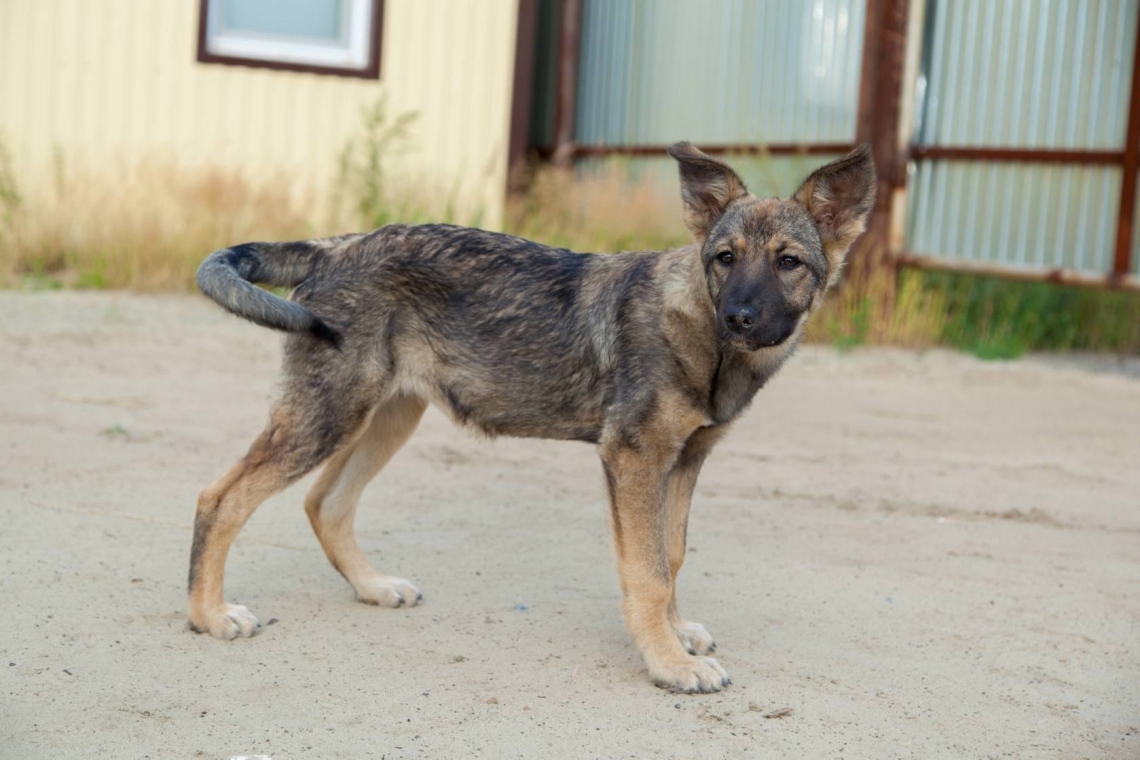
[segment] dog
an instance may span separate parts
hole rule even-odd
[[[702,462],[759,390],[793,352],[873,208],[878,185],[869,145],[814,171],[790,199],[757,199],[730,167],[683,141],[668,148],[679,167],[685,223],[695,243],[673,250],[598,255],[557,249],[508,235],[449,225],[388,225],[373,232],[300,242],[245,244],[211,253],[198,270],[199,288],[228,312],[286,333],[283,391],[264,430],[241,460],[199,495],[189,569],[189,629],[223,639],[254,635],[261,625],[245,607],[224,601],[223,571],[231,543],[258,505],[325,462],[325,468],[305,500],[305,510],[325,554],[363,602],[387,607],[415,606],[423,596],[411,582],[374,570],[354,538],[354,515],[362,491],[412,433],[430,402],[461,425],[489,435],[584,441],[598,446],[608,494],[626,624],[655,684],[677,692],[716,692],[730,684],[705,626],[681,618],[675,595],[675,580],[684,561],[690,502]],[[295,288],[289,301],[252,283]]]

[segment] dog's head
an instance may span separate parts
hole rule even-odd
[[[698,243],[721,337],[738,349],[753,351],[782,344],[798,331],[829,285],[836,280],[849,247],[864,230],[878,190],[875,169],[869,145],[863,145],[846,156],[813,172],[790,199],[758,198],[750,195],[741,179],[729,166],[708,156],[686,141],[670,146],[669,153],[679,162],[685,223]]]

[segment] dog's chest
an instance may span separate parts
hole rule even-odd
[[[779,368],[790,352],[781,352],[763,357],[748,357],[740,353],[731,353],[723,356],[713,383],[710,395],[710,416],[714,424],[718,425],[730,422],[746,409],[757,393]]]

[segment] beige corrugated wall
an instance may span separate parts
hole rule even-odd
[[[386,0],[380,81],[196,63],[199,0],[0,0],[0,137],[12,155],[22,188],[43,187],[51,177],[54,152],[62,152],[64,160],[109,172],[120,160],[165,153],[186,162],[225,162],[258,171],[281,169],[297,182],[323,192],[334,177],[338,152],[361,124],[360,109],[386,92],[392,113],[417,112],[411,151],[405,160],[412,192],[453,195],[461,209],[481,211],[484,226],[500,225],[505,191],[518,0]]]

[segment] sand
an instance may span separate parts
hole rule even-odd
[[[274,387],[281,339],[190,296],[5,292],[0,306],[0,758],[222,758],[258,754],[276,758],[720,758],[1140,758],[1140,364],[1101,357],[988,363],[953,353],[806,346],[765,390],[706,466],[693,503],[690,553],[679,584],[682,612],[709,627],[734,684],[720,695],[677,696],[653,687],[622,625],[599,463],[587,444],[477,439],[430,410],[417,434],[364,495],[359,518],[360,541],[382,571],[409,578],[426,593],[422,607],[394,610],[360,605],[322,555],[300,506],[309,478],[259,509],[230,554],[227,595],[269,623],[257,638],[226,643],[184,631],[184,582],[196,493],[241,454],[261,428]]]

